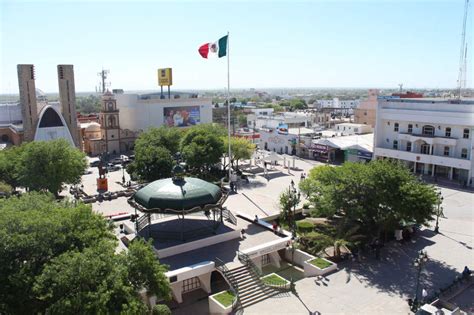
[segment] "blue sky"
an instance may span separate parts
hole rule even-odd
[[[205,42],[214,41],[230,31],[230,52],[231,88],[306,87],[395,87],[402,82],[406,88],[442,88],[456,86],[464,0],[436,1],[259,1],[173,2],[145,1],[71,2],[67,1],[31,2],[0,0],[0,93],[17,93],[16,63],[32,63],[36,65],[37,86],[47,92],[57,92],[56,65],[62,63],[75,65],[76,91],[93,91],[98,83],[97,71],[109,68],[112,87],[128,90],[157,89],[156,68],[173,67],[174,89],[223,89],[226,85],[226,59],[202,60],[196,49]],[[469,22],[469,42],[472,43],[472,17]]]

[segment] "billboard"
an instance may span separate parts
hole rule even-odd
[[[184,107],[164,107],[164,123],[169,127],[183,127],[192,126],[200,123],[200,106],[188,106]]]
[[[158,82],[159,86],[171,86],[172,84],[172,68],[164,68],[162,69],[158,69]]]

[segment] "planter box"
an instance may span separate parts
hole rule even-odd
[[[334,263],[326,259],[322,258],[311,258],[313,259],[306,260],[303,264],[305,277],[317,276],[321,276],[333,271],[337,270],[337,264]],[[321,259],[326,262],[330,264],[329,266],[323,269],[320,268],[316,266],[311,263],[314,259]]]
[[[229,304],[231,305],[226,306],[220,303],[215,297],[216,296],[225,292],[227,291],[222,291],[208,297],[209,304],[209,313],[212,315],[226,315],[231,313],[232,311],[232,307],[233,303]]]
[[[290,288],[291,283],[287,280],[275,273],[272,273],[265,276],[261,277],[261,281],[267,286],[273,287],[278,289],[282,289],[289,290]],[[281,285],[269,283],[266,283],[264,279],[271,277],[276,277],[283,282],[285,283]]]

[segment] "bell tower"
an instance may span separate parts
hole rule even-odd
[[[102,102],[101,111],[99,117],[101,128],[101,133],[103,142],[105,146],[104,150],[110,154],[116,154],[120,153],[120,132],[119,115],[119,111],[117,108],[116,101],[113,95],[110,91],[106,91],[106,92],[102,97]]]

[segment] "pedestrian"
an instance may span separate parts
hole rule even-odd
[[[381,245],[379,240],[377,239],[375,242],[374,246],[375,248],[375,257],[378,261],[380,258],[380,249]]]
[[[234,182],[231,181],[230,184],[230,188],[233,193],[234,190]]]
[[[422,290],[422,302],[424,303],[428,295],[428,293],[426,289],[424,287]]]
[[[304,173],[301,173],[300,180],[303,180],[304,178]]]
[[[462,274],[462,278],[465,279],[466,279],[470,276],[471,272],[469,268],[467,267],[469,266],[465,266],[463,271]]]
[[[259,216],[255,215],[254,222],[258,222],[258,217]]]

